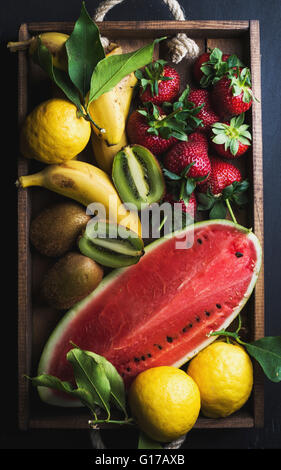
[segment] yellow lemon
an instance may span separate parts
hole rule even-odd
[[[21,129],[20,144],[21,153],[27,158],[32,158],[48,164],[60,163],[74,158],[85,148],[90,138],[91,130],[91,124],[82,117],[78,117],[76,105],[65,99],[53,98],[38,105],[26,118]]]
[[[207,417],[216,418],[229,416],[243,406],[249,398],[253,384],[253,369],[251,359],[244,349],[239,344],[232,344],[221,341],[216,341],[201,351],[189,364],[187,372],[194,380],[197,384],[200,391],[201,399],[201,409],[203,414]]]
[[[193,427],[198,417],[200,409],[200,394],[196,383],[183,370],[170,366],[161,366],[148,369],[138,375],[132,384],[129,390],[129,403],[132,414],[135,418],[141,430],[154,440],[162,442],[169,442],[176,439],[185,434]]]

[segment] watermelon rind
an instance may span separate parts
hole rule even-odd
[[[252,278],[247,290],[239,303],[232,313],[220,327],[219,329],[226,329],[233,321],[243,308],[251,295],[256,283],[262,263],[262,247],[257,237],[251,230],[233,222],[228,220],[218,219],[213,219],[200,222],[190,225],[179,231],[168,234],[161,238],[154,241],[145,247],[145,255],[149,254],[155,248],[170,238],[183,236],[186,232],[214,224],[219,225],[229,226],[245,233],[252,242],[256,250],[257,259]],[[82,308],[96,296],[100,294],[108,285],[121,275],[126,270],[131,268],[127,267],[114,270],[105,277],[96,289],[85,298],[74,305],[64,316],[58,323],[46,343],[41,356],[38,367],[38,375],[48,372],[48,365],[52,357],[55,347],[69,322],[78,315]],[[80,401],[53,393],[50,388],[38,386],[38,392],[42,401],[48,404],[64,407],[78,407],[83,406]],[[218,336],[206,336],[206,340],[201,343],[199,347],[172,365],[176,367],[181,367],[199,352],[215,340]]]

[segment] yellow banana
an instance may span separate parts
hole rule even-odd
[[[17,186],[24,188],[31,186],[40,186],[77,201],[87,207],[92,203],[101,203],[105,209],[106,213],[106,217],[110,220],[117,220],[117,223],[123,225],[141,236],[141,225],[137,213],[125,209],[113,184],[109,176],[102,170],[88,163],[72,160],[59,164],[49,165],[41,171],[35,174],[20,177],[17,182]]]
[[[29,52],[36,62],[36,54],[40,38],[41,42],[45,45],[52,55],[53,59],[53,65],[59,69],[67,71],[68,66],[67,63],[67,55],[65,47],[65,43],[69,36],[69,35],[63,33],[57,32],[46,32],[32,38],[26,41],[18,42],[9,42],[7,47],[13,52],[27,48],[29,49]]]
[[[97,136],[94,132],[91,135],[91,142],[94,154],[95,159],[98,166],[100,168],[110,175],[111,175],[112,165],[114,157],[118,153],[121,148],[125,147],[128,143],[125,130],[121,138],[120,142],[116,145],[108,146],[106,142],[101,138]]]
[[[110,91],[100,96],[97,100],[93,100],[89,105],[89,113],[94,121],[101,128],[106,130],[102,134],[96,127],[92,125],[93,131],[109,145],[117,145],[120,141],[125,130],[127,116],[128,116],[134,88],[137,82],[134,72],[125,77]],[[120,46],[113,49],[107,56],[114,54],[121,54],[122,50]]]

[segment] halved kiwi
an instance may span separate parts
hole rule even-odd
[[[123,267],[136,264],[144,253],[144,247],[143,240],[134,232],[119,224],[107,221],[93,220],[87,226],[83,234],[78,241],[78,247],[82,254],[91,258],[101,265],[113,268]]]
[[[140,210],[153,203],[160,201],[164,194],[165,188],[164,177],[160,166],[154,155],[147,149],[140,145],[128,145],[119,151],[114,158],[112,170],[112,178],[115,186],[123,203],[128,203],[133,204]]]

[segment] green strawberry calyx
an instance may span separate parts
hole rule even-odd
[[[242,95],[242,101],[247,104],[253,100],[258,101],[254,96],[251,86],[252,86],[251,81],[251,73],[249,68],[246,67],[242,68],[238,67],[229,70],[227,76],[230,81],[230,87],[232,90],[232,94],[236,97]]]
[[[201,177],[190,177],[189,173],[191,168],[196,162],[192,162],[186,166],[179,175],[174,173],[170,171],[163,167],[163,174],[167,179],[169,183],[173,186],[173,193],[178,194],[177,199],[179,200],[183,200],[187,207],[192,193],[193,193],[196,187],[197,183],[201,182],[208,178],[209,174]]]
[[[162,108],[166,113],[177,112],[177,120],[183,120],[186,124],[186,129],[187,133],[192,133],[196,128],[204,126],[202,120],[197,117],[197,115],[204,105],[204,103],[199,106],[197,106],[192,102],[188,100],[189,95],[190,91],[190,87],[188,84],[185,89],[179,97],[177,101],[173,103],[167,102],[162,103]]]
[[[244,113],[241,113],[240,115],[231,119],[229,123],[224,123],[218,122],[213,125],[212,128],[213,135],[212,140],[215,144],[224,145],[225,152],[229,149],[232,155],[234,156],[237,154],[239,147],[239,143],[245,145],[250,146],[252,137],[249,131],[248,132],[249,125],[244,123]]]
[[[246,192],[249,188],[249,184],[247,180],[244,180],[240,182],[235,181],[231,184],[227,186],[223,189],[221,193],[217,194],[213,194],[209,187],[206,192],[198,192],[198,211],[209,211],[209,219],[225,219],[228,210],[234,223],[238,223],[237,222],[230,203],[233,202],[239,207],[245,205],[248,201]]]
[[[145,117],[149,126],[147,132],[154,135],[167,139],[174,137],[181,141],[188,141],[188,134],[194,130],[197,126],[201,125],[202,121],[194,116],[199,112],[199,108],[192,107],[183,102],[178,102],[171,106],[162,106],[163,114],[156,105],[151,102],[143,103],[143,108],[137,111]]]
[[[166,81],[171,80],[174,78],[163,75],[164,67],[167,62],[164,60],[159,59],[159,60],[153,62],[147,65],[143,70],[139,69],[135,71],[135,75],[142,90],[143,93],[149,85],[151,92],[151,96],[158,96],[159,92],[158,86],[160,81]]]
[[[215,49],[210,49],[210,55],[209,60],[203,63],[200,68],[203,74],[203,76],[200,81],[200,85],[204,88],[206,88],[218,82],[228,71],[234,67],[242,67],[243,65],[239,58],[234,54],[229,57],[225,62],[223,59],[223,54],[221,50],[217,48],[213,48]]]

